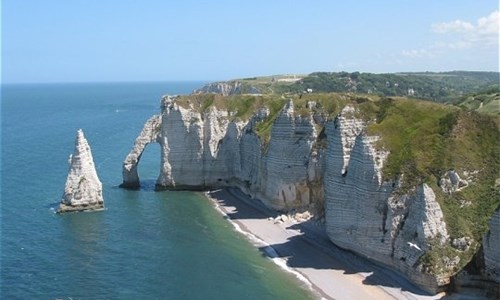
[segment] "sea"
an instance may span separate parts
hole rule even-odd
[[[154,192],[154,183],[159,173],[160,163],[160,145],[150,145],[143,155],[139,169],[142,185],[139,191],[126,190],[118,187],[122,180],[122,163],[132,146],[144,123],[151,115],[159,113],[160,100],[163,94],[185,94],[203,85],[203,82],[140,82],[136,83],[6,84],[1,86],[0,227],[1,232],[0,255],[0,299],[314,299],[313,294],[293,274],[285,272],[262,253],[224,217],[201,192],[172,191]],[[81,127],[91,147],[98,175],[103,184],[103,192],[106,210],[98,212],[54,214],[62,195],[68,170],[68,157],[73,152],[76,132]]]

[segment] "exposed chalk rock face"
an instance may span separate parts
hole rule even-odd
[[[84,211],[99,210],[104,208],[104,203],[102,193],[102,184],[97,175],[90,147],[84,136],[83,132],[80,128],[77,133],[74,152],[69,159],[69,170],[65,186],[64,194],[57,212],[60,213],[76,211]]]
[[[258,190],[258,186],[260,185],[261,163],[262,161],[261,144],[259,137],[254,133],[249,131],[248,132],[244,131],[244,133],[241,137],[240,142],[239,157],[240,155],[240,167],[241,171],[239,178],[243,184],[244,191],[254,196]]]
[[[219,94],[225,96],[236,94],[241,94],[241,86],[242,88],[241,82],[237,81],[230,81],[228,82],[219,82],[211,83],[206,85],[200,89],[194,91],[194,94],[206,93],[210,93]]]
[[[218,145],[217,143],[218,150],[215,156],[214,165],[219,164],[223,165],[217,167],[218,169],[225,170],[226,174],[219,174],[216,185],[224,185],[229,183],[229,180],[233,180],[237,178],[241,178],[241,160],[240,145],[242,132],[244,125],[242,122],[229,122],[227,125],[227,129],[223,138],[219,140]],[[208,169],[208,174],[211,172]]]
[[[342,154],[343,156],[341,174],[346,174],[347,168],[349,162],[351,150],[353,149],[356,138],[361,132],[365,126],[364,122],[360,119],[353,116],[356,112],[354,107],[347,105],[341,112],[337,117],[333,123],[334,127],[339,130],[332,131],[334,132],[333,139],[340,142],[338,146],[342,147],[342,151],[333,151],[333,154]]]
[[[237,178],[241,175],[240,140],[243,123],[229,122],[228,117],[228,112],[211,107],[203,115],[191,109],[186,109],[177,105],[174,97],[167,97],[163,99],[160,141],[162,152],[161,171],[157,183],[158,189],[169,188],[182,188],[201,189],[210,187],[226,185],[232,178]]]
[[[406,206],[403,210],[403,215],[394,213],[391,209],[388,215],[388,221],[393,218],[391,231],[392,253],[391,257],[392,265],[395,265],[405,274],[422,288],[428,291],[433,292],[437,291],[439,287],[449,283],[449,276],[452,275],[453,270],[460,261],[458,257],[442,257],[445,267],[440,274],[430,275],[423,269],[419,259],[427,252],[431,250],[431,243],[437,247],[444,246],[449,240],[449,238],[444,220],[442,211],[437,201],[433,191],[428,185],[424,184],[419,186],[413,191],[408,192],[407,194],[399,197],[398,201],[404,201]],[[393,204],[396,197],[392,197],[391,202]]]
[[[451,244],[453,248],[454,248],[461,251],[468,251],[471,245],[472,245],[474,241],[472,238],[468,237],[462,237],[454,239],[453,239]]]
[[[268,108],[260,108],[250,119],[241,130],[241,135],[239,138],[239,154],[240,160],[238,164],[240,172],[233,177],[234,185],[238,186],[239,188],[249,195],[255,197],[260,190],[260,184],[262,180],[260,177],[262,170],[262,164],[263,160],[262,153],[262,145],[260,140],[253,130],[257,124],[267,118],[270,112]]]
[[[436,242],[442,244],[449,240],[441,209],[431,188],[425,184],[403,194],[396,193],[399,182],[384,182],[382,178],[382,169],[389,153],[376,147],[379,137],[364,135],[362,122],[355,119],[354,114],[349,118],[342,114],[331,124],[327,124],[328,146],[324,184],[325,196],[325,212],[326,230],[331,240],[337,245],[396,268],[425,290],[435,292],[439,286],[445,284],[448,277],[426,274],[419,265],[419,260],[430,248],[430,243]]]
[[[136,144],[124,163],[124,187],[138,187],[137,163],[144,148],[148,143],[158,141],[161,146],[161,169],[157,184],[157,189],[172,188],[181,188],[200,189],[227,185],[238,186],[248,194],[262,199],[268,206],[281,210],[307,207],[311,202],[311,194],[321,195],[316,184],[315,191],[310,190],[309,181],[319,182],[322,172],[314,168],[322,166],[323,156],[312,150],[317,137],[313,116],[295,116],[293,102],[289,102],[274,122],[268,148],[265,154],[260,140],[253,130],[255,126],[269,116],[269,109],[265,108],[259,109],[252,118],[246,122],[229,121],[229,112],[211,107],[202,115],[195,110],[178,106],[175,97],[167,96],[162,99],[161,117],[154,117],[149,120],[137,140]]]
[[[484,235],[482,245],[482,250],[478,251],[468,266],[454,277],[454,290],[466,295],[470,294],[474,297],[482,299],[500,299],[500,251],[498,250],[500,246],[500,208],[497,209],[489,221],[489,231]],[[460,245],[468,242],[466,238],[456,242]]]
[[[483,239],[483,247],[485,266],[485,275],[489,278],[493,279],[500,286],[500,209],[497,209],[491,219],[489,223],[489,230]]]
[[[469,185],[468,181],[461,178],[458,173],[454,170],[448,170],[440,180],[439,185],[444,193],[451,195],[452,194],[465,188]]]
[[[312,117],[300,117],[294,116],[294,110],[293,103],[289,101],[279,115],[273,125],[271,133],[271,138],[264,164],[264,170],[262,186],[264,198],[269,199],[268,205],[276,209],[284,209],[298,207],[307,207],[310,202],[310,193],[308,185],[308,164],[311,156],[312,148],[317,136]]]
[[[123,180],[122,187],[134,189],[139,188],[140,185],[137,167],[143,152],[148,144],[159,141],[159,137],[161,124],[161,119],[160,115],[154,115],[146,122],[140,134],[136,139],[133,148],[126,158],[124,162],[122,171],[123,175]]]
[[[230,178],[230,170],[233,166],[228,166],[228,160],[227,155],[232,156],[231,152],[236,150],[233,142],[235,137],[239,137],[238,133],[233,132],[233,136],[229,136],[227,131],[229,126],[228,116],[228,112],[223,110],[218,110],[214,107],[210,107],[207,113],[204,114],[203,133],[203,147],[204,151],[203,155],[204,161],[203,165],[204,169],[203,173],[204,177],[204,185],[209,186],[218,186],[220,181],[227,180]],[[225,140],[226,145],[223,144]]]
[[[203,171],[204,167],[203,147],[205,143],[204,136],[204,126],[202,116],[193,110],[184,108],[179,106],[175,103],[175,98],[167,97],[163,99],[160,143],[162,150],[162,159],[160,176],[157,182],[157,186],[188,187],[205,187]]]
[[[390,240],[386,236],[388,230],[386,226],[386,219],[388,212],[388,205],[387,201],[392,191],[392,186],[388,184],[380,184],[379,172],[375,165],[374,152],[371,145],[376,141],[377,137],[367,137],[359,134],[348,156],[328,154],[324,187],[325,187],[326,207],[325,211],[327,232],[332,240],[341,247],[349,249],[355,249],[362,245],[367,247],[362,247],[365,255],[370,257],[379,254],[390,255],[392,251]],[[331,134],[341,139],[341,134]],[[343,164],[347,157],[348,166]],[[386,153],[380,153],[379,156],[384,157]],[[338,126],[336,130],[344,130]],[[335,143],[333,139],[329,144]],[[344,170],[349,170],[346,174]]]

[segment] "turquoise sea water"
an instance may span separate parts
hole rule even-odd
[[[187,93],[200,86],[201,82],[179,83],[165,83],[62,84],[16,85],[2,86],[1,112],[1,263],[0,299],[280,299],[307,299],[312,297],[292,275],[283,272],[233,229],[232,225],[219,214],[202,194],[190,192],[154,192],[153,187],[159,168],[159,146],[154,145],[144,153],[139,170],[144,186],[139,192],[120,189],[122,163],[147,117],[159,112],[159,100],[162,94]],[[103,184],[106,211],[57,215],[52,211],[61,198],[68,169],[67,160],[73,148],[77,128],[83,129],[92,149],[97,172]]]

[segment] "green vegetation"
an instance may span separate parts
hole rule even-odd
[[[443,103],[459,104],[463,96],[488,90],[500,90],[500,74],[496,72],[476,72],[455,71],[451,72],[396,73],[380,74],[353,72],[317,72],[306,75],[284,75],[246,78],[238,80],[241,85],[240,94],[284,94],[289,95],[309,92],[318,93],[328,93],[332,92],[343,93],[370,94],[388,97],[402,96],[409,97],[416,97]],[[498,105],[498,100],[491,107],[483,109],[488,112]]]
[[[279,114],[285,103],[285,99],[274,99],[274,101],[270,101],[267,106],[269,109],[269,115],[266,119],[259,123],[257,125],[254,131],[259,137],[262,145],[266,150],[269,143],[271,132],[272,126],[274,122]]]
[[[466,252],[458,251],[449,245],[450,244],[441,245],[438,238],[429,241],[430,247],[430,251],[427,251],[420,259],[420,261],[424,267],[424,272],[434,274],[440,274],[445,273],[448,271],[446,266],[448,261],[452,260],[457,256],[460,260],[459,264],[454,266],[452,272],[457,272],[463,268],[470,260],[471,253],[474,253],[475,251]],[[476,250],[475,248],[470,250]]]
[[[411,188],[422,183],[427,183],[432,187],[443,211],[450,238],[470,237],[479,243],[487,228],[488,220],[500,203],[500,189],[495,186],[495,180],[499,177],[500,163],[500,144],[498,126],[499,119],[475,112],[463,110],[453,106],[446,106],[435,103],[398,98],[384,98],[376,102],[365,102],[359,105],[364,118],[377,120],[367,127],[368,134],[381,135],[379,146],[390,151],[383,173],[386,180],[395,180],[400,174],[404,174],[404,183],[399,192],[404,193]],[[463,252],[454,249],[449,245],[435,245],[430,253],[422,258],[422,262],[432,271],[445,267],[444,257],[452,258],[456,256],[460,257],[462,266],[471,260],[478,244],[473,245],[469,251]],[[449,169],[455,169],[461,177],[473,181],[468,187],[451,195],[443,193],[438,186],[439,179]]]
[[[488,89],[474,93],[464,96],[458,104],[461,107],[471,110],[475,110],[482,113],[499,116],[500,114],[500,87],[490,87]]]
[[[306,90],[309,88],[319,92],[348,92],[376,94],[382,96],[414,96],[423,99],[427,99],[439,102],[446,102],[453,103],[463,95],[489,87],[499,87],[499,73],[495,72],[456,72],[434,73],[429,72],[423,73],[400,73],[384,74],[362,73],[356,72],[352,73],[342,72],[338,73],[320,72],[310,74],[301,81],[294,84],[290,89],[295,91]]]
[[[285,99],[292,100],[294,104],[294,109],[295,115],[308,115],[313,113],[322,114],[327,118],[331,118],[338,114],[343,107],[352,100],[350,95],[318,93],[316,94],[292,95],[288,98],[282,97],[273,101],[266,103],[270,111],[268,118],[258,124],[255,129],[255,133],[260,137],[262,144],[265,150],[269,141],[272,127],[272,125],[286,102]],[[314,102],[316,107],[308,107],[308,102]],[[316,128],[320,131],[321,131],[321,128]]]
[[[408,184],[412,186],[416,183],[422,183],[430,176],[438,177],[446,170],[452,167],[443,157],[447,157],[445,150],[446,139],[449,135],[459,110],[452,107],[448,107],[431,102],[409,100],[398,98],[384,98],[376,103],[362,103],[360,110],[365,112],[367,120],[376,119],[376,122],[371,123],[367,129],[368,134],[379,135],[383,137],[379,143],[380,146],[389,150],[391,154],[384,168],[384,175],[386,180],[397,178],[402,173],[413,175],[407,177]]]
[[[210,107],[214,107],[220,110],[227,110],[230,114],[230,120],[234,121],[238,120],[247,121],[259,108],[271,105],[281,98],[275,95],[264,95],[260,96],[248,95],[238,95],[224,96],[213,94],[195,94],[193,95],[187,95],[179,97],[176,103],[182,107],[186,108],[191,107],[203,115]]]
[[[477,171],[477,174],[473,176],[473,184],[452,196],[441,195],[443,209],[451,237],[457,237],[469,234],[476,240],[480,240],[487,227],[487,221],[500,202],[500,190],[495,185],[495,180],[499,177],[500,163],[500,143],[497,124],[498,120],[478,113],[461,111],[456,124],[446,144],[448,149],[447,154],[452,165],[458,170]]]
[[[290,88],[293,83],[300,80],[308,75],[296,75],[278,75],[272,76],[252,77],[227,81],[228,83],[239,82],[240,85],[239,90],[239,94],[281,94],[295,91]],[[202,92],[201,88],[198,92]]]

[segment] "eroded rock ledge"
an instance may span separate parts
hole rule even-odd
[[[69,159],[69,170],[65,186],[64,194],[59,207],[56,213],[61,213],[79,211],[87,211],[100,210],[104,209],[104,202],[102,194],[102,184],[97,175],[90,147],[84,136],[83,130],[79,129],[77,133],[74,152]]]

